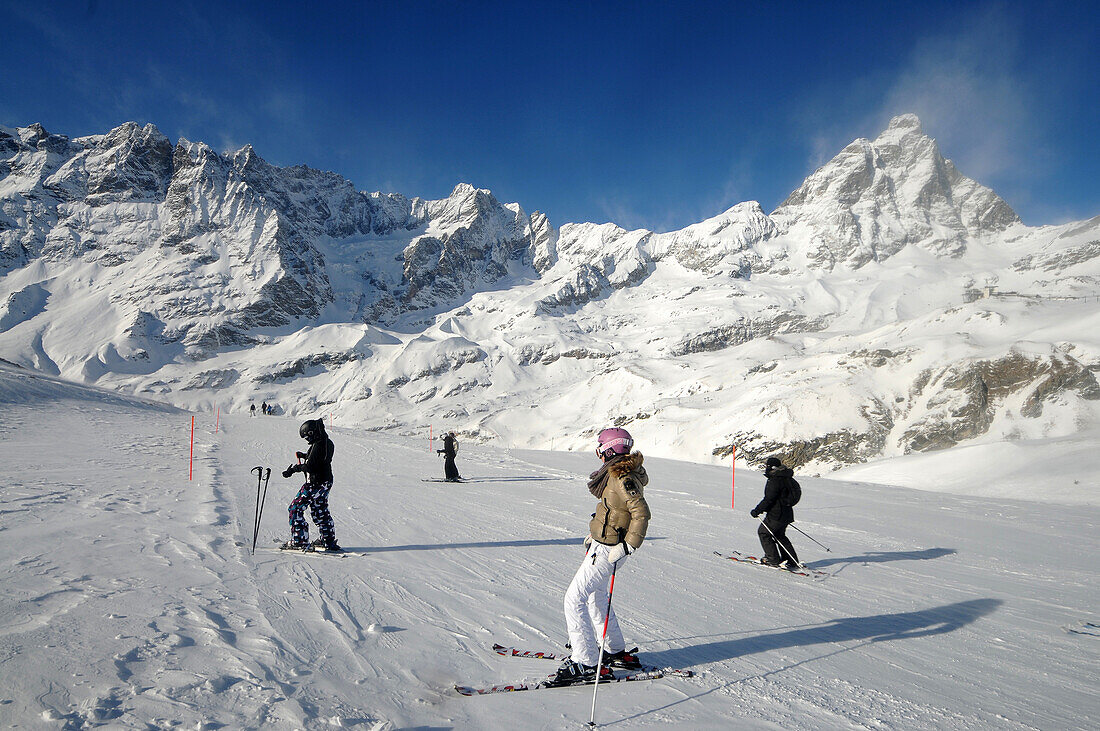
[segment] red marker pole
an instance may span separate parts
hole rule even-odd
[[[216,424],[215,433],[218,433],[220,421],[220,407],[219,405],[216,409]]]
[[[433,428],[431,424],[429,426],[429,451],[430,453],[432,449],[433,437]]]
[[[735,444],[731,449],[731,509],[734,509],[735,486],[735,471],[736,449]]]
[[[189,481],[192,480],[193,472],[193,463],[194,441],[194,415],[191,418],[191,429],[190,448],[189,471]]]

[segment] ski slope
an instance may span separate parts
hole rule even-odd
[[[458,460],[464,485],[422,481],[442,476],[442,463],[423,434],[373,433],[330,426],[336,450],[332,511],[347,558],[278,553],[271,542],[288,534],[285,507],[299,483],[278,475],[301,447],[297,419],[196,415],[194,479],[188,480],[190,413],[0,366],[0,478],[4,487],[0,524],[0,725],[6,728],[527,729],[578,728],[590,719],[590,687],[466,698],[453,691],[455,682],[482,686],[552,673],[553,662],[501,658],[487,650],[493,642],[560,651],[564,642],[563,593],[583,554],[580,540],[595,503],[583,484],[597,460],[593,454],[498,450],[463,444]],[[713,550],[757,551],[756,522],[748,516],[764,486],[759,473],[738,472],[735,509],[731,510],[729,469],[647,458],[653,519],[645,545],[619,570],[614,597],[628,642],[639,645],[643,661],[695,670],[697,676],[600,687],[596,721],[612,728],[757,729],[1083,729],[1096,727],[1100,653],[1097,577],[1100,513],[1083,478],[1076,506],[806,478],[796,525],[832,549],[829,553],[792,531],[803,560],[829,575],[816,581],[718,559]],[[251,548],[259,465],[273,468],[256,553]],[[979,479],[982,465],[961,463]]]

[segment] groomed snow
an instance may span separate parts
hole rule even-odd
[[[467,698],[454,693],[453,683],[488,684],[550,673],[552,663],[499,658],[486,650],[493,640],[543,650],[563,645],[562,594],[581,557],[580,539],[595,503],[583,483],[596,458],[583,452],[513,451],[463,444],[458,461],[465,485],[421,481],[443,473],[425,433],[375,433],[335,425],[333,513],[347,559],[272,551],[272,539],[287,535],[285,507],[298,483],[278,475],[302,444],[293,419],[197,414],[194,479],[188,480],[190,413],[44,378],[0,365],[0,477],[5,489],[0,521],[0,677],[0,725],[7,728],[534,729],[578,728],[590,718],[590,688]],[[760,729],[1094,729],[1100,660],[1096,554],[1100,546],[1100,509],[1061,492],[1040,503],[1026,483],[1044,472],[1006,464],[1002,480],[1021,483],[1005,495],[960,495],[805,477],[797,526],[832,549],[828,553],[797,532],[791,535],[804,560],[829,575],[817,582],[718,559],[713,550],[756,551],[755,522],[746,514],[761,496],[761,475],[740,471],[732,511],[729,468],[647,458],[652,481],[646,493],[654,515],[647,541],[619,572],[614,596],[627,637],[648,662],[693,669],[698,676],[600,688],[596,720],[611,728]],[[259,464],[272,468],[257,552],[250,554]],[[1071,442],[1023,444],[1028,463],[1079,455]],[[981,480],[973,460],[959,459],[952,477]]]

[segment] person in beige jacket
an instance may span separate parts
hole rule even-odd
[[[613,573],[644,541],[651,514],[643,491],[649,480],[641,452],[632,452],[633,439],[625,429],[613,428],[601,431],[598,437],[597,453],[603,461],[602,466],[590,475],[588,489],[599,501],[585,541],[586,556],[565,594],[564,608],[572,655],[558,669],[555,681],[563,684],[594,679],[600,655],[600,635],[604,636],[608,663],[601,675],[616,667],[635,669],[641,665],[633,654],[636,650],[627,651],[614,608],[609,606],[609,588]]]

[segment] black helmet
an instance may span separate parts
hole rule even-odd
[[[306,420],[301,426],[299,432],[302,438],[311,443],[319,439],[320,435],[324,433],[324,428],[322,420]]]
[[[765,463],[766,468],[773,468],[782,466],[781,462],[778,458],[774,457],[768,457]]]

